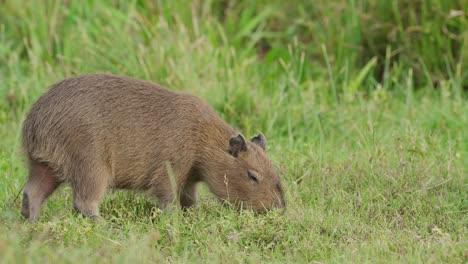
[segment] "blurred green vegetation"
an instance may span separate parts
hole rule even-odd
[[[37,49],[39,59],[57,59],[64,56],[70,39],[61,34],[73,34],[78,39],[80,23],[75,18],[91,20],[97,30],[94,37],[98,37],[100,27],[114,20],[125,19],[124,9],[132,6],[136,16],[143,17],[145,21],[128,21],[127,27],[132,27],[131,23],[142,23],[151,30],[162,19],[174,26],[183,26],[191,38],[206,34],[214,45],[227,45],[241,49],[239,56],[249,56],[256,53],[267,65],[280,59],[289,61],[291,55],[285,47],[294,45],[296,53],[303,53],[308,66],[304,73],[304,78],[320,76],[325,68],[324,51],[329,58],[336,79],[345,83],[347,75],[358,73],[365,66],[371,63],[372,80],[388,85],[388,76],[394,72],[398,77],[412,69],[416,87],[436,86],[453,76],[466,90],[468,77],[463,70],[468,60],[467,49],[464,44],[468,37],[466,12],[468,5],[466,1],[458,0],[449,1],[427,0],[391,1],[365,0],[310,1],[294,0],[286,2],[277,0],[263,1],[221,1],[113,1],[104,3],[116,9],[104,11],[98,7],[103,4],[93,1],[78,2],[70,1],[47,1],[39,8],[34,1],[25,2],[7,1],[3,6],[2,23],[9,26],[2,36],[7,40],[4,49],[16,42],[15,49],[20,49],[25,57],[29,48]],[[137,30],[131,35],[143,44],[150,40],[151,33]],[[27,16],[29,23],[18,23],[17,18],[22,15]]]

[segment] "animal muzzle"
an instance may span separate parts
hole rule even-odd
[[[282,193],[283,192],[276,193],[274,201],[273,206],[275,209],[282,209],[284,210],[286,206],[284,197]]]

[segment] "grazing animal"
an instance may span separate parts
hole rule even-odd
[[[67,78],[53,85],[31,108],[24,122],[22,133],[22,147],[29,164],[29,175],[23,192],[22,216],[33,221],[38,217],[41,204],[61,183],[68,182],[73,189],[73,208],[86,216],[99,218],[99,204],[107,188],[114,188],[146,191],[157,198],[159,208],[164,208],[177,198],[183,208],[195,205],[197,201],[197,183],[205,182],[209,188],[220,200],[229,202],[240,208],[250,208],[257,212],[285,206],[279,175],[265,152],[266,138],[260,133],[249,141],[219,117],[214,110],[196,96],[172,91],[150,82],[127,77],[105,74],[90,74]]]

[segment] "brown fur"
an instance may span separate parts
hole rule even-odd
[[[176,198],[183,207],[193,206],[197,200],[197,182],[205,182],[213,193],[222,200],[230,201],[239,206],[250,207],[259,213],[274,207],[285,207],[280,185],[280,178],[264,151],[265,139],[261,133],[249,142],[218,116],[213,109],[195,96],[174,92],[152,83],[127,77],[102,74],[93,74],[68,78],[52,86],[32,107],[24,123],[22,138],[24,151],[29,161],[30,173],[24,189],[22,215],[32,220],[37,218],[41,204],[62,182],[70,183],[73,190],[73,204],[75,209],[87,216],[99,217],[98,206],[107,188],[133,189],[146,191],[158,198],[159,208],[164,208]]]

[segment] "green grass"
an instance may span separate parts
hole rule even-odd
[[[13,263],[53,261],[76,263],[126,262],[274,262],[278,263],[343,262],[466,263],[468,256],[468,154],[467,39],[466,1],[404,1],[347,1],[314,1],[294,1],[287,5],[281,1],[195,1],[189,5],[184,1],[45,1],[5,1],[0,9],[0,263]],[[38,223],[27,223],[19,215],[21,196],[17,197],[27,176],[24,162],[19,152],[19,134],[25,113],[47,86],[67,76],[89,72],[109,72],[155,81],[173,89],[197,94],[213,105],[222,117],[249,137],[262,130],[269,142],[268,151],[282,173],[287,205],[286,212],[256,216],[249,212],[238,213],[220,205],[204,187],[199,209],[168,214],[157,210],[152,200],[139,193],[110,191],[100,207],[104,223],[95,223],[72,213],[70,187],[61,188],[44,204]]]

